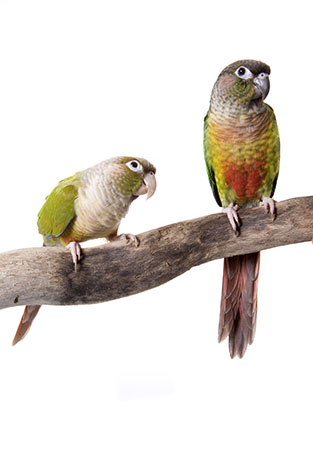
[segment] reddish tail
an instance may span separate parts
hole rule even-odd
[[[260,258],[260,252],[237,256],[224,259],[224,266],[219,328],[218,338],[220,342],[229,336],[229,351],[232,358],[237,355],[242,358],[247,348],[248,344],[252,344],[255,335],[257,311],[257,293]]]
[[[14,345],[20,341],[25,337],[29,330],[41,306],[39,305],[34,305],[32,306],[26,306],[24,312],[12,343],[12,345]]]

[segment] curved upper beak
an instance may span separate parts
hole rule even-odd
[[[143,179],[143,183],[139,188],[134,194],[136,196],[142,195],[143,194],[147,194],[147,199],[149,199],[154,194],[157,185],[155,176],[154,172],[150,171],[149,172],[145,174]]]
[[[256,76],[253,80],[253,81],[255,88],[255,92],[254,99],[261,98],[265,99],[269,92],[270,87],[269,74],[265,73],[260,73],[260,74]]]
[[[157,185],[155,175],[152,171],[149,171],[144,177],[144,184],[146,185],[147,189],[147,199],[149,199],[154,194]]]

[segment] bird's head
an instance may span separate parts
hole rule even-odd
[[[253,60],[241,60],[233,63],[226,67],[220,74],[213,89],[212,95],[212,99],[220,97],[225,100],[230,100],[234,102],[246,104],[252,102],[263,101],[266,97],[269,91],[270,87],[269,77],[270,73],[270,67],[266,64],[262,62]]]
[[[131,196],[133,199],[141,195],[147,194],[147,200],[153,195],[156,189],[156,177],[155,179],[156,168],[149,162],[145,159],[132,157],[117,157],[114,161],[114,167],[113,172],[115,173],[121,193],[127,196]]]

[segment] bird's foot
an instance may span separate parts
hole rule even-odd
[[[137,247],[139,246],[139,242],[138,238],[134,235],[129,233],[125,233],[118,235],[114,236],[111,240],[111,242],[114,241],[123,240],[127,242],[127,243],[130,241],[134,243],[135,247]]]
[[[240,235],[239,234],[240,220],[237,212],[239,208],[239,206],[233,204],[235,203],[231,202],[228,207],[222,209],[222,212],[225,212],[227,216],[231,226],[236,236]]]
[[[275,202],[273,198],[263,196],[259,206],[263,206],[265,210],[266,213],[270,213],[272,215],[272,219],[275,220],[276,216],[276,211]]]
[[[77,264],[78,262],[81,258],[81,249],[80,244],[74,241],[72,241],[65,247],[70,250],[72,257],[74,265],[74,269],[76,273],[77,270]]]

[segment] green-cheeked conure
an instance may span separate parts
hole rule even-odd
[[[38,232],[43,235],[43,244],[48,247],[59,245],[65,246],[70,249],[76,272],[77,264],[80,258],[80,243],[91,239],[104,238],[111,242],[121,238],[131,240],[138,246],[138,240],[133,234],[116,235],[122,218],[126,215],[132,202],[140,195],[147,194],[147,199],[154,194],[156,188],[155,167],[146,160],[132,157],[116,157],[104,161],[59,182],[47,198],[38,215]],[[24,338],[39,310],[41,305],[27,305],[13,341],[13,345]]]
[[[226,67],[220,74],[212,90],[210,108],[205,118],[204,127],[204,152],[207,171],[212,190],[216,200],[226,213],[234,231],[238,236],[240,223],[237,211],[239,207],[252,207],[260,204],[275,217],[275,205],[272,197],[274,193],[279,171],[280,143],[276,119],[272,108],[264,102],[270,87],[269,81],[270,67],[263,62],[252,60],[240,60]],[[224,266],[218,338],[220,342],[229,335],[229,348],[231,357],[238,355],[241,359],[248,345],[252,343],[255,335],[257,308],[257,289],[260,259],[260,252],[243,255],[224,259]]]

